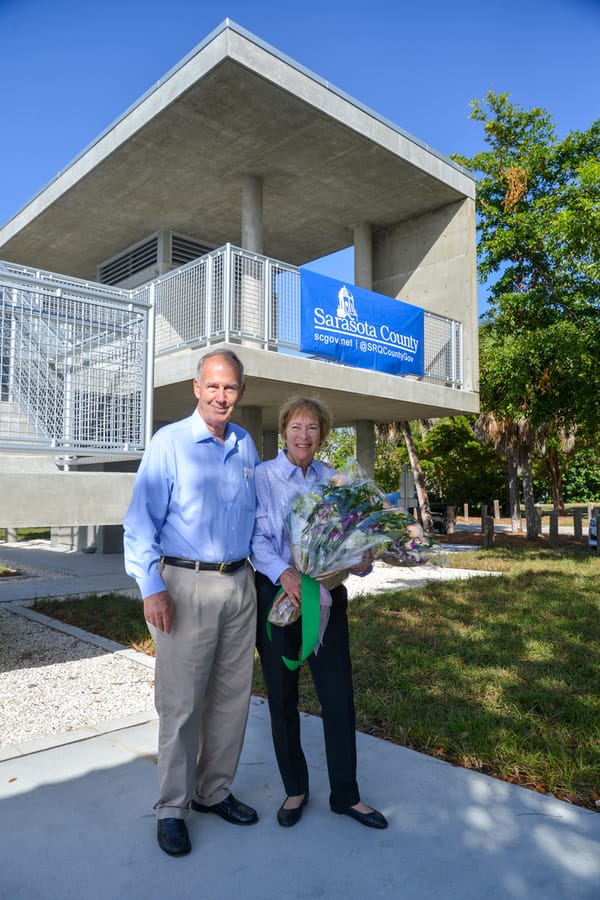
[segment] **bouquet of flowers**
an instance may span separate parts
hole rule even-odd
[[[333,475],[331,480],[320,493],[311,493],[298,496],[286,518],[285,523],[294,562],[299,571],[316,578],[330,588],[342,583],[352,569],[360,566],[368,552],[372,559],[383,558],[392,565],[413,566],[427,562],[432,542],[410,514],[399,508],[391,507],[378,485],[367,476],[355,460],[349,459],[342,471]]]
[[[413,566],[427,562],[432,542],[410,514],[399,508],[391,507],[384,494],[372,479],[368,478],[357,462],[350,459],[341,472],[335,472],[330,481],[319,493],[308,493],[297,497],[286,517],[285,523],[295,567],[305,576],[309,576],[321,584],[321,608],[331,603],[328,591],[342,583],[352,570],[364,564],[365,558],[382,559],[387,563],[399,566]],[[276,599],[268,620],[277,625],[289,624],[298,617],[300,611],[283,595]]]

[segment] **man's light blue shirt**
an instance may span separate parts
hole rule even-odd
[[[256,522],[252,539],[252,551],[251,560],[256,569],[267,576],[275,584],[279,583],[280,574],[292,564],[292,558],[284,520],[296,496],[310,492],[321,493],[321,488],[327,484],[335,473],[331,467],[314,460],[308,467],[304,478],[301,469],[289,460],[284,450],[281,450],[276,458],[260,464],[255,473],[257,499]]]
[[[163,427],[153,437],[144,455],[137,474],[130,503],[124,521],[124,547],[126,572],[135,579],[143,597],[166,589],[158,567],[160,556],[167,556],[211,562],[228,562],[249,556],[256,506],[254,469],[259,460],[252,438],[244,429],[229,423],[223,444],[212,435],[199,412],[195,410],[191,416]]]

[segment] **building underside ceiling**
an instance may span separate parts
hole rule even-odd
[[[353,228],[367,221],[377,230],[463,199],[469,178],[407,136],[342,96],[326,89],[279,58],[270,68],[274,56],[257,49],[251,41],[227,30],[215,39],[215,47],[208,45],[112,126],[0,231],[0,259],[94,280],[97,265],[157,230],[170,229],[216,246],[241,243],[241,186],[245,174],[263,178],[264,253],[298,266],[353,244]],[[185,66],[202,68],[201,78],[184,80]],[[324,109],[330,93],[337,107]],[[198,64],[212,50],[211,63]]]

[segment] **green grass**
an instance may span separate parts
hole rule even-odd
[[[49,540],[51,535],[51,529],[44,527],[29,527],[27,528],[20,528],[16,529],[17,533],[17,541],[42,539],[45,540]],[[0,528],[0,540],[4,541],[6,532],[5,528]]]
[[[36,601],[31,608],[43,614],[95,634],[154,655],[154,643],[149,634],[143,614],[143,607],[141,601],[126,595],[109,593],[101,595],[94,594]]]
[[[600,794],[600,558],[591,552],[531,546],[524,549],[499,548],[450,555],[448,564],[503,572],[503,578],[483,576],[465,581],[430,583],[427,587],[354,599],[349,608],[358,729],[461,765],[598,810]],[[139,601],[108,595],[84,600],[37,603],[34,608],[100,634],[141,647],[148,638]],[[301,672],[301,707],[319,715],[319,705],[305,665]],[[259,695],[265,692],[258,662],[252,690]]]

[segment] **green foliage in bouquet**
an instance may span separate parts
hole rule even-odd
[[[427,561],[432,541],[426,537],[411,515],[399,508],[391,508],[380,488],[369,478],[354,459],[349,459],[342,471],[333,474],[329,483],[318,493],[309,493],[297,497],[285,522],[295,564],[300,571],[318,579],[330,587],[340,583],[350,570],[361,565],[368,552],[373,559],[384,558],[386,562],[400,566],[415,566]]]

